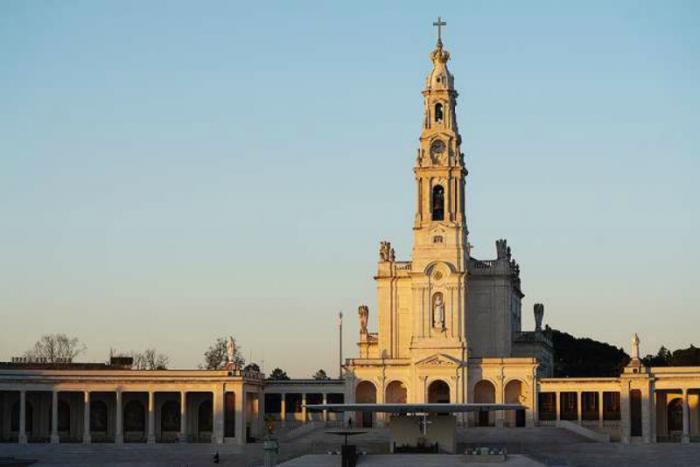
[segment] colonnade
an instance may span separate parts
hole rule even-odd
[[[21,444],[33,441],[56,443],[69,441],[87,443],[100,442],[125,443],[125,416],[136,420],[136,427],[128,427],[130,434],[139,433],[137,440],[132,435],[127,441],[142,441],[148,443],[179,441],[183,442],[192,441],[220,443],[231,440],[243,445],[249,436],[259,434],[263,428],[262,413],[263,407],[258,392],[245,393],[241,384],[236,390],[224,390],[224,385],[218,385],[215,390],[206,391],[204,387],[191,391],[166,388],[159,390],[135,387],[128,388],[85,390],[40,387],[0,389],[0,439],[6,441],[14,439]],[[136,406],[126,410],[125,399]],[[59,428],[60,417],[62,423],[71,425]],[[64,408],[61,418],[58,412]],[[90,412],[99,409],[99,414]]]

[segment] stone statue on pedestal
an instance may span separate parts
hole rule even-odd
[[[542,331],[542,323],[544,311],[544,305],[539,303],[538,303],[534,305],[535,328],[535,331]]]
[[[632,359],[633,361],[638,360],[640,359],[639,355],[639,346],[640,340],[636,332],[632,337],[631,341],[632,345]]]
[[[368,319],[369,311],[367,305],[361,305],[358,309],[359,318],[360,320],[360,334],[365,336],[368,332]]]
[[[235,354],[235,345],[234,340],[230,335],[227,339],[226,345],[227,357],[227,366],[233,366],[234,362]]]

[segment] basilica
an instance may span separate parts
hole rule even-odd
[[[505,240],[496,240],[496,259],[482,260],[471,256],[466,219],[467,166],[462,151],[456,111],[458,93],[447,65],[450,55],[439,36],[436,47],[430,54],[432,69],[426,78],[423,93],[423,122],[414,169],[416,187],[415,216],[413,227],[413,247],[410,261],[398,261],[390,242],[381,242],[376,277],[378,330],[371,333],[367,327],[369,308],[360,306],[359,358],[348,360],[348,377],[361,381],[356,397],[359,402],[512,402],[533,404],[536,376],[551,376],[553,359],[551,340],[541,326],[544,309],[540,303],[536,307],[536,329],[528,333],[521,329],[522,297],[520,270]],[[518,415],[519,423],[532,422],[532,413]]]
[[[489,411],[460,414],[459,425],[472,429],[484,426],[513,427],[556,425],[596,441],[687,442],[700,440],[700,367],[645,367],[640,359],[636,334],[629,349],[633,359],[617,377],[559,378],[553,376],[553,346],[548,328],[543,326],[544,305],[534,305],[535,329],[521,329],[523,288],[520,269],[505,239],[495,240],[495,259],[477,259],[471,255],[466,215],[467,165],[457,122],[455,81],[447,66],[450,58],[438,31],[438,42],[430,55],[431,66],[423,92],[423,121],[414,165],[415,185],[413,245],[409,261],[399,261],[390,241],[381,241],[375,278],[377,286],[377,330],[369,330],[370,309],[362,304],[357,311],[360,324],[356,357],[345,360],[341,379],[271,381],[258,372],[239,369],[232,360],[223,370],[136,370],[116,360],[106,364],[29,362],[21,359],[0,363],[0,442],[22,443],[35,442],[62,443],[73,442],[150,443],[167,442],[248,443],[261,439],[271,424],[281,431],[307,424],[353,424],[369,428],[383,426],[386,414],[313,412],[308,405],[339,403],[513,403],[523,408],[512,411]]]

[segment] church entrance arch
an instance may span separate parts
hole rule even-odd
[[[355,399],[357,403],[376,403],[377,397],[377,393],[375,385],[369,381],[361,381],[356,388],[356,392]],[[373,425],[374,414],[370,412],[357,412],[355,415],[356,423],[360,426],[367,428],[371,428]]]
[[[505,403],[516,404],[522,404],[523,400],[525,399],[522,391],[523,385],[520,380],[512,380],[505,386]],[[515,427],[525,427],[525,409],[517,409],[519,410],[506,412],[506,422],[508,426]]]
[[[386,387],[385,396],[385,403],[407,403],[407,390],[406,386],[403,382],[399,381],[393,381]]]
[[[495,403],[495,386],[489,380],[481,380],[475,385],[474,392],[474,403]],[[493,417],[490,411],[480,411],[478,414],[478,426],[493,426]]]
[[[428,390],[428,403],[450,403],[450,389],[448,384],[442,380],[435,380],[429,385]]]

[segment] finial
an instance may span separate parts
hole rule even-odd
[[[433,22],[433,26],[437,27],[438,31],[437,46],[438,48],[442,48],[441,34],[441,30],[442,26],[446,26],[446,22],[442,21],[442,18],[438,15],[437,22]]]

